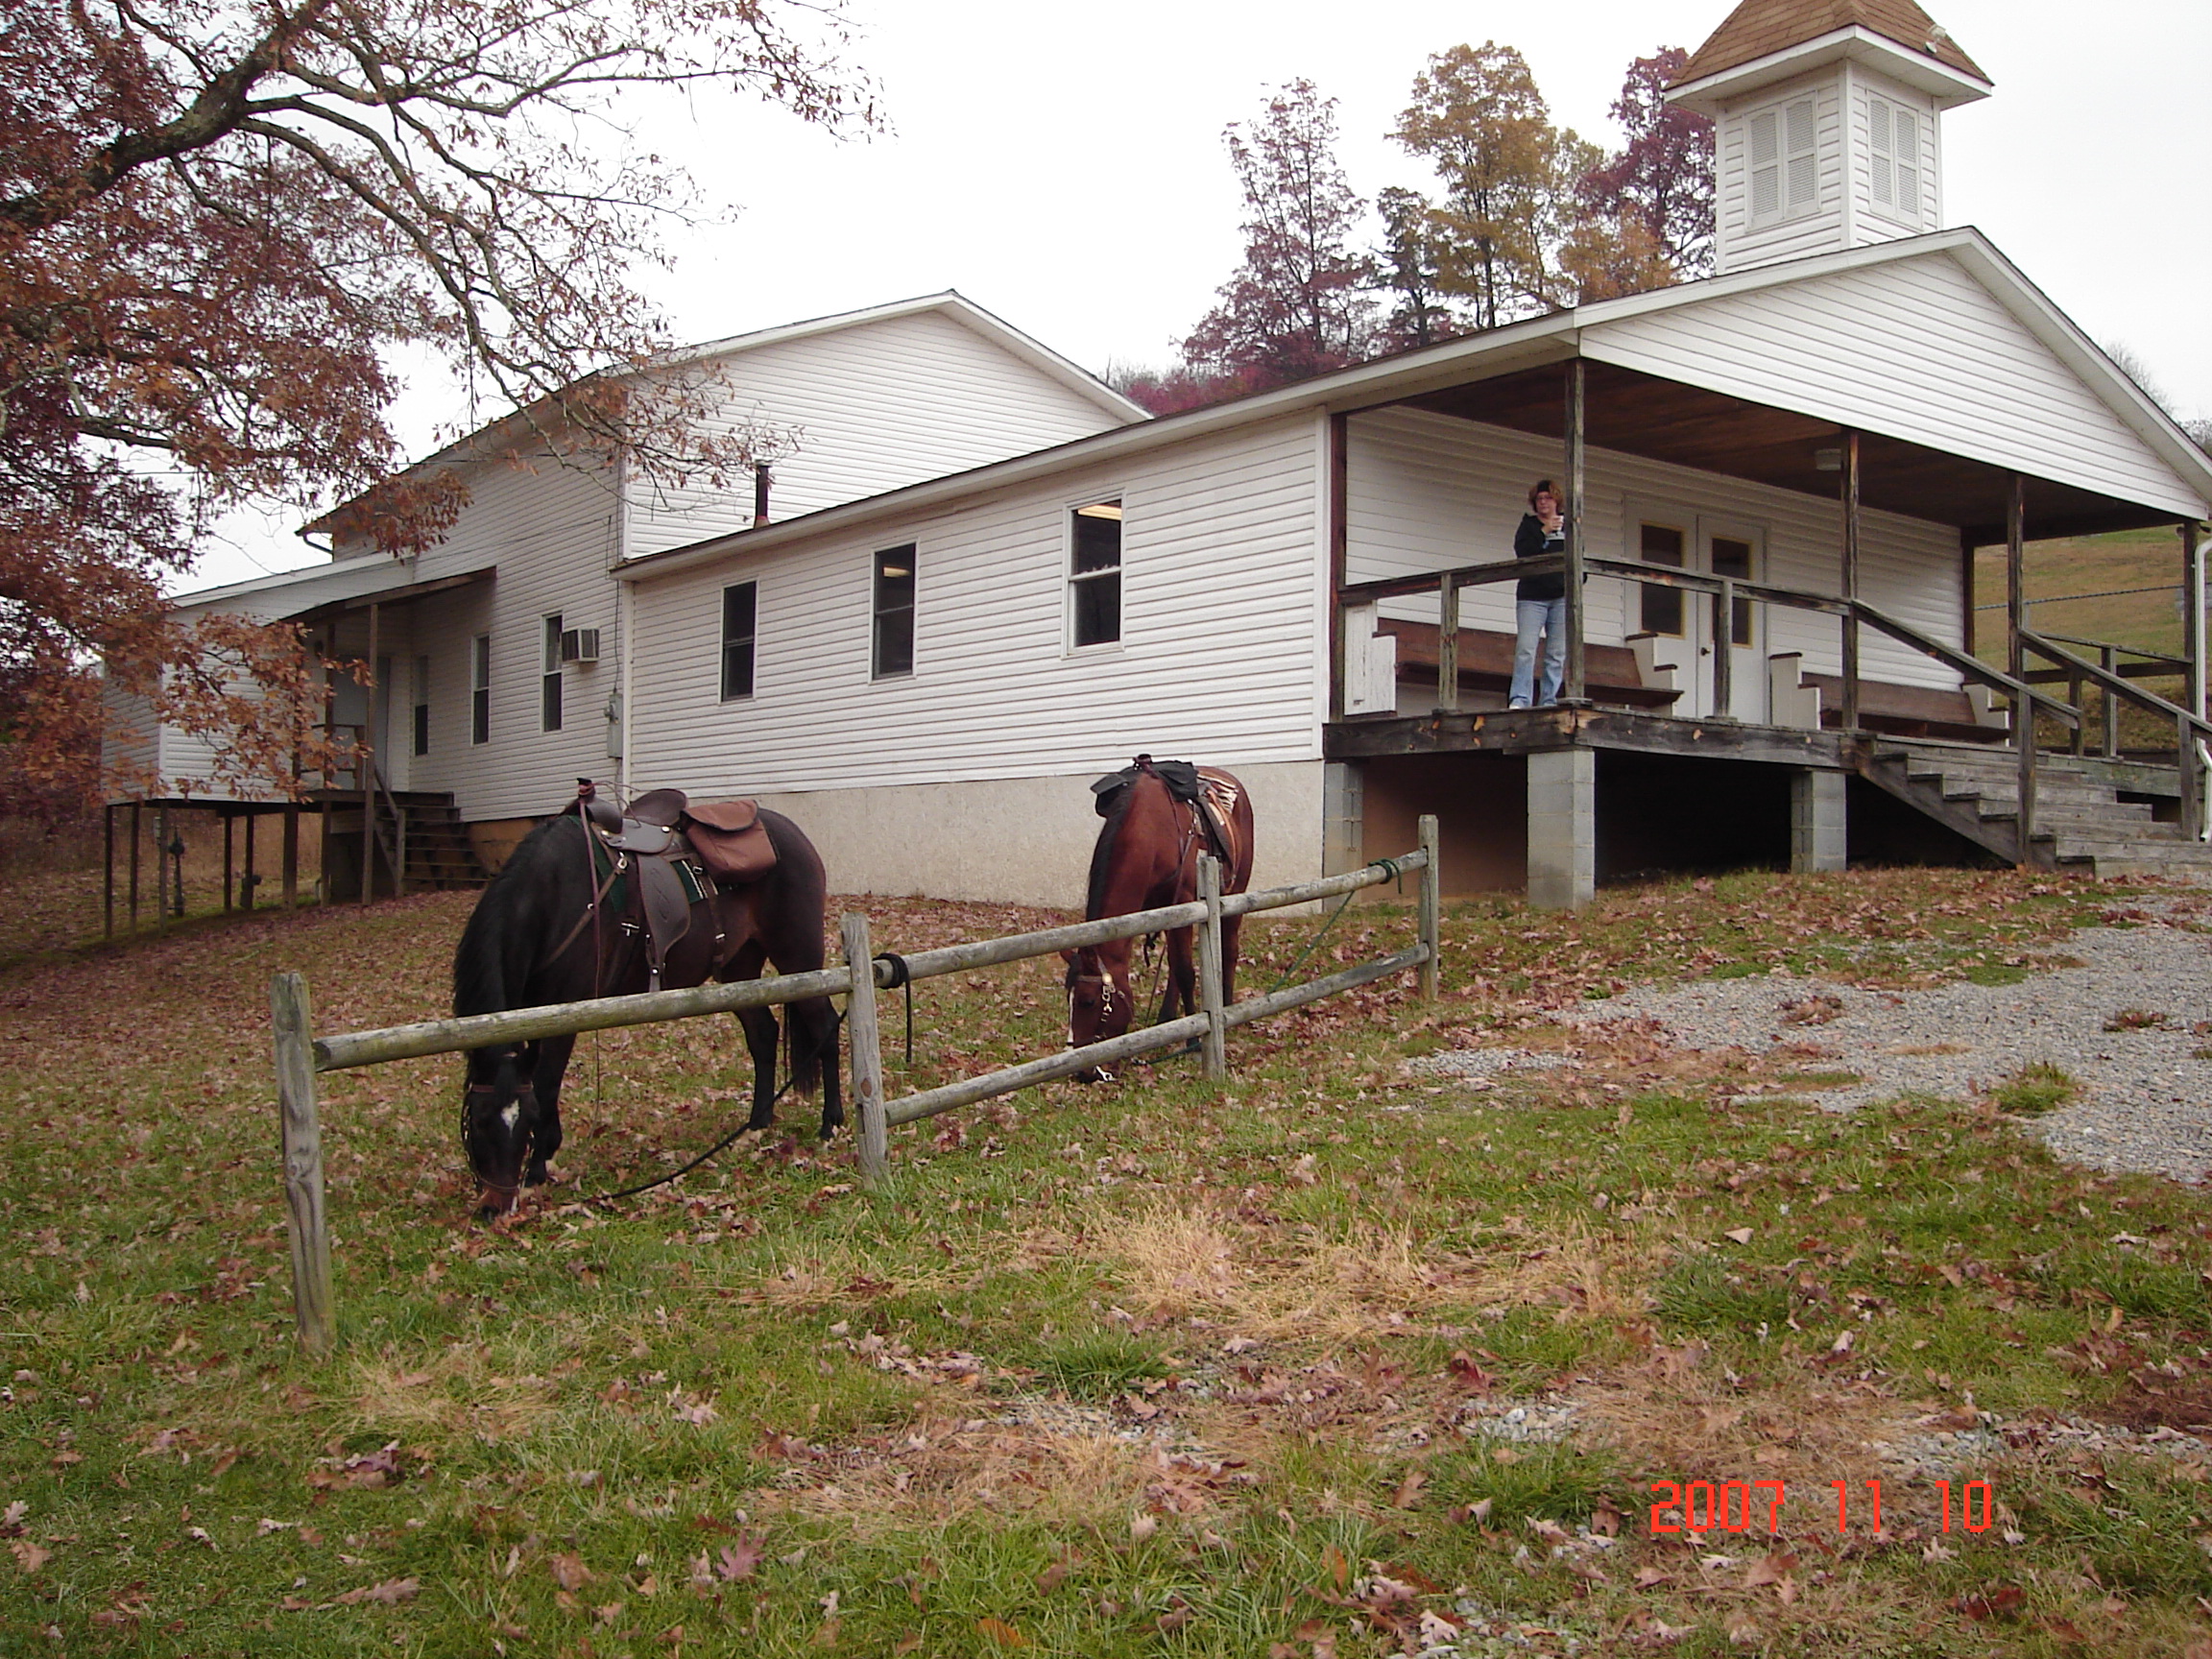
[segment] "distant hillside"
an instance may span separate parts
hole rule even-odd
[[[2029,543],[2025,551],[2026,592],[2032,602],[2029,625],[2047,635],[2070,635],[2178,655],[2181,643],[2179,537],[2172,530],[2145,530]],[[1976,572],[1976,636],[1978,654],[1985,661],[2001,663],[2004,654],[2005,548],[1980,549]],[[2110,594],[2100,598],[2072,598],[2084,593]],[[2116,589],[2160,589],[2114,593]]]

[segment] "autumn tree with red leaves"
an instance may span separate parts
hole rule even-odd
[[[1221,372],[1242,392],[1306,379],[1359,360],[1369,348],[1375,303],[1368,290],[1370,265],[1355,245],[1364,208],[1335,159],[1335,102],[1303,78],[1284,85],[1257,120],[1223,134],[1244,197],[1244,259],[1181,349],[1187,363]]]
[[[317,715],[318,691],[296,632],[224,619],[186,629],[163,618],[163,584],[189,567],[210,515],[250,499],[287,501],[309,513],[376,487],[400,458],[387,422],[393,349],[426,347],[557,445],[624,448],[642,465],[708,475],[745,464],[746,435],[704,441],[692,415],[708,388],[658,381],[650,401],[628,375],[669,343],[627,273],[656,252],[659,221],[698,202],[685,176],[628,146],[621,105],[650,87],[747,92],[831,127],[871,122],[867,90],[833,60],[842,34],[835,12],[781,0],[12,0],[0,28],[0,738],[17,774],[90,786],[84,757],[101,721],[101,682],[152,698],[156,713],[217,742],[218,775],[284,787]],[[430,544],[462,505],[450,480],[375,497],[367,525],[389,551]]]
[[[1680,47],[1662,47],[1652,57],[1634,59],[1610,112],[1626,136],[1624,146],[1583,175],[1576,188],[1591,223],[1612,229],[1618,259],[1615,281],[1641,264],[1651,287],[1709,275],[1715,224],[1715,137],[1711,118],[1665,101],[1664,90],[1686,67],[1689,55]]]

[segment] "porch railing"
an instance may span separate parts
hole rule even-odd
[[[2070,732],[2072,753],[2084,752],[2080,685],[2094,684],[2105,692],[2106,754],[2116,753],[2115,700],[2128,701],[2175,724],[2182,830],[2189,839],[2202,839],[2205,831],[2204,783],[2212,759],[2206,751],[2212,721],[2138,686],[2113,662],[2109,646],[2096,662],[2066,650],[2061,637],[2020,630],[2023,646],[2056,665],[2056,670],[2014,676],[1916,629],[1862,599],[1585,555],[1579,562],[1587,574],[1711,596],[1718,638],[1728,638],[1737,602],[1834,615],[1844,633],[1839,713],[1845,731],[1859,730],[1863,677],[1859,670],[1856,633],[1862,627],[1877,632],[2008,701],[2010,739],[2019,756],[2021,847],[2032,836],[2038,764],[2035,717],[2052,717]],[[1567,571],[1565,555],[1485,563],[1343,586],[1337,591],[1344,611],[1372,606],[1387,599],[1434,594],[1438,603],[1437,709],[1448,713],[1459,708],[1457,629],[1461,589]],[[1710,719],[1734,719],[1733,649],[1713,650]],[[2072,688],[2072,700],[2058,698],[2032,682],[2062,680]],[[2163,658],[2159,663],[2186,672],[2186,661]],[[1343,685],[1347,664],[1337,663],[1337,681]]]

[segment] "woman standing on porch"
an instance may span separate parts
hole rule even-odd
[[[1565,663],[1565,575],[1555,573],[1524,578],[1517,583],[1517,642],[1508,708],[1548,707],[1557,704]],[[1529,511],[1521,520],[1513,542],[1516,556],[1523,559],[1565,552],[1566,524],[1551,480],[1539,480],[1528,493]],[[1538,641],[1541,635],[1543,653],[1540,695],[1535,695]]]

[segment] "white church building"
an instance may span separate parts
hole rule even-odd
[[[2113,870],[2202,860],[2203,642],[2193,634],[2171,699],[2030,630],[2015,584],[1996,667],[1974,656],[1976,547],[2114,530],[2175,526],[2176,581],[2203,615],[2198,527],[2212,509],[2212,461],[1976,229],[1944,226],[1943,122],[1991,90],[1970,57],[1910,0],[1743,0],[1669,94],[1717,120],[1719,163],[1715,276],[1555,314],[1158,421],[957,295],[934,297],[715,344],[744,407],[800,431],[762,518],[751,497],[651,498],[616,467],[588,472],[501,451],[496,429],[421,464],[465,469],[472,501],[443,545],[402,562],[338,541],[331,564],[185,600],[309,622],[327,651],[376,662],[376,692],[333,715],[365,728],[396,811],[448,812],[486,853],[565,799],[577,775],[774,804],[807,829],[840,889],[1074,904],[1095,827],[1088,782],[1142,751],[1229,767],[1254,794],[1261,884],[1302,878],[1405,849],[1423,811],[1442,819],[1447,890],[1525,886],[1540,903],[1577,904],[1611,875],[1730,862],[1834,868],[1852,856],[1977,856]],[[1558,708],[1506,709],[1515,527],[1534,479],[1554,478],[1572,504],[1568,684]],[[2080,683],[2151,706],[2177,735],[2167,758],[2114,754],[2067,699]],[[375,791],[340,778],[322,797],[338,840],[376,830]],[[192,776],[192,745],[152,733],[165,774]],[[2027,706],[2064,740],[2038,753]]]

